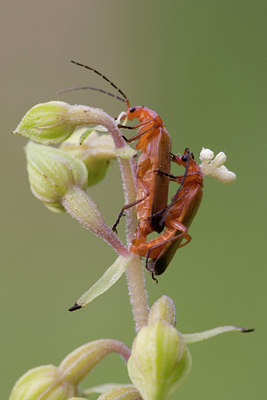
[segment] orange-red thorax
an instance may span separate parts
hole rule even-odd
[[[157,135],[159,132],[158,128],[164,128],[168,136],[169,136],[165,128],[165,126],[162,120],[156,112],[144,106],[137,106],[133,107],[129,107],[127,111],[127,117],[129,120],[138,119],[141,124],[145,124],[138,129],[138,133],[146,132],[147,133],[140,137],[138,142],[136,146],[137,149],[143,152],[147,152],[147,147],[149,143],[153,136]]]
[[[162,120],[156,112],[144,106],[136,106],[134,107],[129,107],[127,111],[127,118],[130,120],[137,119],[141,122],[146,122],[152,119],[153,119],[157,120],[159,125],[163,125],[163,121]]]

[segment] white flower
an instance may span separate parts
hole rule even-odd
[[[214,152],[208,149],[202,148],[202,150],[199,157],[202,162],[200,166],[204,176],[208,176],[209,175],[214,177],[218,180],[223,183],[233,183],[236,179],[236,175],[234,172],[230,171],[225,167],[226,157],[225,153],[221,152],[217,154],[214,159]]]

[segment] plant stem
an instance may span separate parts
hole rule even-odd
[[[140,257],[138,255],[129,266],[126,272],[128,288],[132,310],[135,322],[136,333],[144,326],[147,325],[149,310],[147,294],[145,287],[145,281],[143,269]],[[133,167],[131,164],[133,160],[129,161],[118,157],[119,164],[123,183],[124,197],[125,204],[128,204],[136,200],[136,194],[135,185],[132,173]],[[127,242],[128,246],[130,245],[137,226],[136,207],[131,207],[126,212],[126,222]],[[112,121],[113,126],[106,127],[108,128],[113,137],[117,135],[119,130],[116,124]],[[117,142],[114,139],[115,147]]]
[[[140,257],[138,255],[129,266],[126,272],[128,288],[132,310],[135,322],[136,333],[144,326],[147,325],[149,310],[147,294],[145,287],[145,281],[143,269]],[[123,182],[124,195],[125,205],[136,200],[136,195],[135,186],[132,174],[132,167],[129,161],[118,158]],[[127,242],[128,246],[130,245],[137,226],[136,207],[132,207],[126,211],[126,222]]]
[[[129,266],[126,272],[128,288],[132,310],[135,322],[135,328],[137,333],[143,326],[147,325],[149,312],[149,308],[147,300],[147,293],[145,287],[145,280],[141,260],[138,255],[134,260]]]
[[[132,310],[134,316],[136,331],[139,331],[143,326],[147,324],[149,309],[147,299],[147,295],[145,287],[145,281],[140,257],[136,257],[133,262],[128,268],[126,273],[127,277],[128,288]],[[69,116],[70,122],[79,126],[91,124],[100,124],[106,127],[112,136],[116,148],[119,149],[125,146],[125,144],[121,134],[113,118],[102,110],[84,106],[73,106]],[[128,160],[118,157],[119,164],[123,183],[125,205],[136,200],[136,195],[135,184],[132,173],[133,167],[133,160]],[[137,226],[136,212],[135,207],[131,207],[126,213],[127,244],[130,245]]]

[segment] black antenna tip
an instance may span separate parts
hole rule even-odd
[[[67,310],[71,312],[79,309],[83,307],[81,306],[76,303]]]
[[[253,328],[250,329],[242,328],[242,332],[244,333],[248,333],[253,332],[256,330]]]

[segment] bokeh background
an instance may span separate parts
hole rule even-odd
[[[241,399],[262,398],[266,392],[266,339],[267,335],[266,312],[266,172],[267,128],[266,113],[267,29],[267,3],[263,0],[182,0],[164,1],[152,0],[42,1],[25,0],[21,2],[2,1],[0,21],[1,63],[1,215],[0,366],[1,398],[7,399],[14,382],[28,369],[42,364],[57,363],[73,348],[101,337],[121,339],[130,346],[134,336],[134,327],[124,278],[107,293],[85,309],[72,313],[66,311],[82,293],[99,278],[116,257],[112,249],[66,215],[54,215],[32,196],[28,185],[23,148],[27,140],[10,134],[27,110],[37,103],[57,99],[56,91],[68,86],[86,84],[110,89],[100,78],[69,63],[73,59],[93,66],[104,72],[126,92],[133,105],[145,105],[157,111],[164,120],[173,140],[173,151],[181,153],[187,145],[197,156],[202,146],[227,153],[227,166],[238,175],[235,185],[225,186],[211,179],[205,181],[203,202],[191,229],[192,243],[177,253],[171,265],[156,285],[148,278],[149,301],[151,305],[161,294],[167,294],[174,299],[177,309],[177,327],[184,332],[200,331],[228,323],[257,329],[254,334],[227,334],[203,343],[192,345],[193,367],[190,377],[172,399]],[[123,202],[118,165],[114,162],[106,179],[90,191],[108,223],[112,224]],[[118,356],[111,355],[95,368],[84,383],[86,387],[105,382],[128,382],[126,369]],[[77,92],[61,97],[66,101],[100,107],[115,117],[122,109],[121,104],[110,98],[93,92]],[[123,223],[119,231],[123,235]]]

